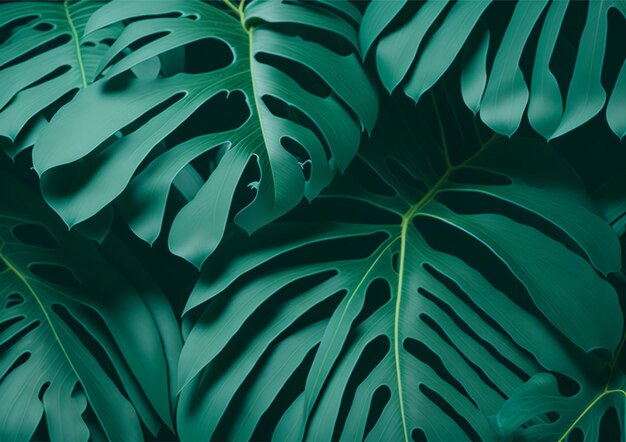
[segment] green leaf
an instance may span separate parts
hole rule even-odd
[[[626,134],[626,111],[625,107],[626,99],[626,60],[622,66],[622,67],[607,106],[607,118],[609,125],[613,131],[621,140]]]
[[[518,2],[512,17],[495,58],[489,77],[485,93],[480,106],[480,114],[484,123],[497,132],[510,136],[518,129],[528,100],[528,89],[519,65],[523,49],[533,28],[533,24],[537,21],[546,5],[548,0],[528,2]]]
[[[361,49],[365,53],[375,47],[377,69],[382,82],[390,91],[399,86],[416,102],[443,76],[453,63],[462,47],[476,44],[471,36],[480,18],[486,23],[491,35],[490,48],[481,49],[466,69],[479,69],[476,74],[463,72],[462,82],[475,77],[478,88],[481,71],[489,72],[486,91],[477,105],[476,100],[479,89],[473,90],[471,100],[466,99],[467,85],[463,86],[464,100],[474,113],[479,109],[482,121],[496,132],[509,136],[517,130],[528,105],[528,119],[532,127],[546,139],[556,138],[584,124],[601,111],[607,100],[602,80],[609,27],[608,13],[613,8],[626,18],[626,6],[620,0],[603,0],[573,5],[566,1],[517,1],[511,16],[506,10],[511,3],[493,2],[489,0],[461,1],[445,7],[444,1],[431,0],[413,8],[403,8],[405,2],[372,2],[365,12],[360,30]],[[571,74],[559,69],[558,78],[550,69],[558,40],[566,41],[579,34],[580,41],[576,38],[576,59]],[[624,133],[620,109],[624,78],[621,74],[608,100],[607,115],[611,129],[621,138]],[[567,22],[563,30],[566,13],[581,7],[587,9],[583,27]],[[530,92],[521,69],[525,65],[531,67],[525,78],[531,78]],[[496,55],[485,67],[487,51]],[[567,91],[567,99],[563,102],[560,90]],[[539,34],[538,40],[530,38],[532,31]],[[607,57],[619,57],[618,53],[609,53]],[[502,22],[506,24],[504,32],[500,31]]]
[[[461,88],[463,100],[468,108],[476,115],[478,112],[487,81],[486,63],[488,47],[489,47],[490,34],[486,26],[483,24],[478,26],[474,32],[473,39],[465,49],[463,61],[463,69],[461,79]]]
[[[427,107],[415,118],[421,138],[413,144],[391,115],[374,131],[374,139],[359,152],[360,159],[319,198],[310,210],[294,211],[286,220],[264,227],[250,239],[238,232],[231,233],[205,266],[185,310],[194,320],[180,357],[178,427],[183,440],[270,438],[261,428],[275,428],[273,438],[295,440],[408,440],[421,437],[431,440],[495,440],[497,435],[488,418],[533,375],[564,366],[578,378],[603,369],[620,341],[624,322],[616,292],[603,276],[620,269],[619,240],[608,224],[599,217],[580,180],[567,163],[546,145],[532,140],[492,138],[468,158],[457,160],[447,152],[447,141],[435,142],[425,116],[433,113]],[[588,369],[576,365],[583,359]]]
[[[86,22],[96,9],[101,6],[97,1],[66,1],[62,2],[13,2],[0,5],[0,27],[5,27],[10,36],[0,44],[0,82],[3,86],[0,92],[0,135],[18,142],[32,131],[32,124],[37,121],[44,109],[51,107],[55,110],[61,98],[88,86],[95,78],[100,59],[109,48],[106,41],[117,37],[120,28],[113,27],[82,37]],[[12,156],[35,143],[37,137],[31,137],[27,143],[22,143],[17,150],[7,151]]]
[[[578,431],[577,440],[594,441],[603,439],[602,430],[606,430],[609,425],[605,418],[610,410],[614,411],[619,422],[618,437],[616,433],[611,433],[612,439],[623,440],[626,435],[624,428],[626,399],[623,347],[626,336],[622,340],[612,360],[608,363],[598,365],[593,355],[579,358],[574,365],[568,365],[564,359],[557,362],[549,367],[551,373],[543,372],[534,375],[514,392],[492,418],[492,423],[500,437],[510,440],[569,440]],[[620,295],[624,294],[626,279],[623,269],[616,277],[616,284],[620,289]]]
[[[42,420],[51,440],[87,440],[97,437],[97,427],[111,440],[143,440],[140,418],[153,435],[157,433],[163,420],[171,429],[174,400],[173,380],[181,339],[175,317],[165,297],[125,246],[111,234],[102,246],[68,231],[38,196],[12,176],[4,163],[0,177],[0,338],[3,347],[0,358],[0,439],[5,440],[30,440]],[[89,415],[95,416],[98,421],[91,421]]]
[[[110,81],[98,81],[57,114],[34,148],[33,163],[41,177],[43,196],[70,226],[92,217],[117,197],[125,217],[134,233],[152,244],[160,234],[169,189],[182,169],[198,156],[215,149],[227,150],[200,190],[175,217],[169,236],[170,250],[200,267],[222,238],[234,194],[248,162],[256,162],[260,175],[254,199],[236,214],[234,221],[250,233],[287,212],[304,198],[313,199],[330,181],[337,170],[344,171],[357,151],[362,127],[370,132],[377,117],[377,96],[357,57],[357,37],[354,25],[336,12],[337,8],[289,2],[257,1],[234,12],[195,0],[170,0],[154,2],[119,0],[105,5],[91,17],[86,30],[88,36],[120,21],[132,19],[101,61],[100,69]],[[183,73],[164,78],[131,80],[123,85],[124,72],[153,57],[209,37],[224,42],[233,53],[234,61],[224,68],[195,74]],[[250,114],[236,130],[208,132],[178,144],[167,145],[169,149],[154,158],[149,157],[155,146],[179,128],[195,111],[220,94],[244,93]],[[298,64],[330,89],[330,96],[314,95],[265,57],[270,56]],[[281,31],[287,25],[307,36],[309,29],[341,40],[350,52],[338,53],[317,42]],[[315,125],[315,131],[300,120],[279,115],[266,104],[269,96],[302,112]],[[286,139],[303,146],[305,157],[298,157],[284,149]],[[116,139],[111,137],[133,124],[134,131]],[[142,120],[143,115],[165,103],[149,120]],[[311,175],[306,180],[302,165],[310,161]],[[140,164],[148,163],[139,173]],[[345,9],[354,16],[355,9]]]

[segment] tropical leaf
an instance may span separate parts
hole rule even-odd
[[[608,440],[601,437],[605,417],[609,411],[615,412],[618,419],[618,428],[619,440],[624,440],[624,409],[626,405],[626,377],[623,370],[623,356],[621,359],[622,341],[614,359],[607,367],[596,367],[596,376],[588,376],[589,367],[579,360],[578,367],[554,366],[554,371],[575,381],[575,387],[573,391],[564,392],[555,374],[544,372],[536,374],[515,392],[506,402],[493,419],[494,426],[501,438],[511,440],[580,440],[589,441]],[[541,418],[543,416],[553,416],[552,420]],[[587,373],[580,370],[582,364]],[[626,281],[622,274],[621,280]]]
[[[624,440],[625,436],[623,428],[626,392],[623,349],[624,336],[612,360],[604,367],[599,367],[594,376],[589,376],[589,367],[586,358],[577,359],[577,366],[568,366],[562,363],[552,366],[553,372],[541,372],[534,375],[509,397],[503,406],[492,419],[493,425],[501,438],[511,440],[583,440],[588,441],[609,440]],[[594,192],[594,199],[602,214],[618,235],[622,236],[624,232],[625,195],[623,186],[625,178],[621,173],[608,180]],[[622,298],[626,287],[626,277],[623,270],[615,275],[615,285],[621,288],[619,293]],[[617,422],[611,422],[607,418],[611,412],[617,417]],[[553,416],[552,420],[540,419],[539,416]],[[565,428],[563,422],[570,423]]]
[[[468,107],[496,132],[510,136],[517,130],[525,112],[532,127],[546,139],[555,138],[585,123],[601,111],[607,101],[603,75],[609,23],[609,13],[613,8],[626,18],[626,5],[621,0],[581,2],[555,1],[518,1],[507,19],[512,2],[493,2],[489,0],[449,2],[441,1],[426,1],[417,9],[415,1],[371,2],[364,16],[360,30],[360,39],[363,56],[375,47],[376,65],[382,82],[390,92],[399,87],[416,102],[446,72],[464,47],[462,93]],[[605,115],[613,132],[621,138],[626,134],[626,122],[623,104],[626,98],[626,64],[624,62],[610,93]],[[574,16],[587,13],[583,28],[574,30],[577,45],[573,69],[567,72],[561,59],[571,46],[564,32],[568,11]],[[531,68],[525,77],[522,68],[527,57]],[[567,98],[563,104],[562,90],[567,90]],[[504,21],[506,28],[503,32],[498,31]],[[489,49],[495,54],[493,58],[487,57]],[[530,79],[529,91],[525,78]]]
[[[82,0],[72,2],[14,2],[0,5],[0,82],[3,86],[0,92],[0,134],[14,142],[7,149],[7,153],[13,157],[22,150],[33,145],[46,123],[46,116],[41,112],[49,108],[51,114],[67,99],[94,80],[99,62],[120,29],[111,27],[83,37],[86,21],[102,3]]]
[[[111,440],[143,440],[141,421],[151,433],[157,434],[163,420],[171,429],[174,392],[172,382],[176,377],[176,364],[181,343],[178,325],[167,300],[126,248],[113,235],[101,246],[68,231],[39,197],[11,176],[4,163],[0,175],[0,395],[0,440],[30,440],[34,434],[49,440],[91,440],[105,437]],[[44,427],[45,437],[34,431]],[[125,268],[121,271],[116,268],[117,262]]]
[[[179,370],[180,399],[177,417],[180,436],[186,440],[267,440],[494,440],[500,435],[489,419],[530,377],[555,370],[587,385],[602,377],[622,336],[623,320],[616,292],[603,276],[620,269],[619,238],[598,214],[575,171],[546,144],[523,138],[508,140],[495,136],[459,159],[465,149],[450,149],[445,137],[438,143],[431,134],[430,108],[408,118],[421,138],[412,141],[394,115],[375,129],[372,142],[360,150],[355,164],[308,209],[261,229],[251,240],[235,231],[207,262],[185,309],[192,327],[182,349]],[[563,432],[572,422],[566,413],[552,425]]]
[[[170,249],[199,267],[222,238],[234,194],[251,159],[255,160],[260,176],[257,182],[243,182],[257,190],[254,199],[236,214],[235,222],[250,233],[290,210],[304,197],[312,200],[330,181],[337,170],[344,171],[358,148],[362,128],[371,129],[376,119],[377,97],[355,54],[358,46],[354,20],[359,18],[358,10],[347,2],[304,2],[256,1],[236,8],[229,2],[219,5],[193,0],[170,0],[154,2],[119,0],[107,4],[93,14],[85,30],[88,36],[110,25],[132,20],[102,59],[99,70],[114,81],[98,81],[56,114],[34,148],[33,165],[40,175],[44,197],[69,226],[90,218],[119,196],[120,207],[131,228],[141,238],[151,243],[160,235],[170,186],[181,170],[198,157],[211,151],[217,166],[173,221],[169,237]],[[207,72],[178,74],[153,80],[133,79],[125,83],[124,72],[142,62],[189,44],[210,38],[226,44],[233,57],[227,66]],[[249,114],[234,130],[203,129],[202,134],[167,144],[174,132],[204,106],[209,106],[216,119],[222,110],[211,102],[216,96],[244,93]],[[304,69],[313,86],[329,89],[327,95],[312,92],[298,82],[302,79],[290,74],[284,63]],[[339,44],[325,45],[310,39],[319,34]],[[169,149],[147,158],[162,140]],[[285,116],[270,103],[279,102],[291,109]],[[289,142],[300,147],[296,155],[287,150]]]

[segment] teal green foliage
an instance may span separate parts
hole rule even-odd
[[[623,1],[475,1],[219,0],[66,0],[62,2],[6,2],[0,5],[0,284],[0,440],[301,440],[440,441],[475,440],[625,440],[624,296],[626,288],[622,253],[626,228],[626,66],[624,47],[626,8]]]

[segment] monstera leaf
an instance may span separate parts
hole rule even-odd
[[[155,435],[163,422],[172,427],[173,392],[170,380],[175,378],[175,367],[180,345],[178,326],[167,300],[122,244],[111,238],[101,247],[68,231],[44,203],[21,183],[9,177],[10,173],[3,164],[0,177],[0,347],[0,440],[29,440],[35,435],[37,439],[64,440],[139,440],[143,439],[141,421]],[[125,270],[121,272],[114,265],[116,261],[124,264]],[[45,428],[43,436],[38,429]]]
[[[596,368],[585,358],[578,359],[578,365],[567,365],[562,361],[551,368],[555,373],[541,372],[533,376],[512,395],[493,418],[494,426],[501,437],[511,440],[583,440],[587,441],[610,440],[624,440],[626,435],[623,429],[626,392],[626,380],[623,351],[624,340],[623,338],[611,363]],[[624,235],[624,222],[623,217],[626,205],[624,187],[624,174],[618,174],[607,181],[594,192],[595,201],[605,218],[612,226],[618,235]],[[626,277],[623,270],[614,276],[622,297],[626,286]],[[560,418],[546,421],[537,417],[551,414]],[[572,386],[564,391],[562,379],[569,379]],[[610,413],[617,417],[616,421],[610,422]]]
[[[588,441],[609,440],[601,436],[601,432],[606,426],[603,420],[611,410],[617,414],[621,436],[619,440],[623,440],[624,436],[623,428],[626,391],[626,377],[623,370],[623,361],[618,365],[622,347],[622,342],[614,360],[606,368],[593,363],[575,366],[555,365],[554,370],[574,381],[577,391],[566,394],[560,389],[558,379],[551,373],[543,372],[536,374],[515,392],[506,402],[493,419],[494,425],[501,437],[510,440],[571,440],[581,440]],[[553,420],[540,419],[540,416],[556,416]],[[584,370],[579,369],[583,365]]]
[[[247,183],[257,191],[253,201],[238,212],[234,220],[250,233],[293,208],[304,197],[312,199],[328,184],[337,170],[343,171],[356,153],[362,128],[371,129],[376,119],[377,97],[355,54],[357,45],[355,26],[360,14],[349,2],[287,2],[259,0],[236,8],[229,2],[218,5],[194,0],[169,0],[153,2],[118,0],[105,5],[92,16],[85,30],[88,36],[110,25],[133,19],[102,59],[99,71],[114,81],[98,81],[56,114],[33,149],[34,169],[40,174],[44,197],[69,226],[90,218],[118,196],[122,212],[136,235],[151,243],[160,235],[170,186],[181,170],[202,154],[213,151],[216,167],[174,219],[169,236],[170,249],[199,267],[223,236],[233,196],[251,158],[257,163],[260,179]],[[177,74],[152,80],[132,79],[125,83],[124,72],[141,62],[191,43],[210,38],[226,44],[233,57],[227,66],[206,72]],[[173,133],[202,107],[207,105],[216,119],[222,110],[215,97],[243,93],[250,114],[233,130],[204,129],[201,135],[177,139]],[[321,35],[331,42],[326,46],[311,39]],[[164,139],[168,148],[160,153],[154,148]],[[306,87],[294,70],[310,80]],[[311,92],[311,84],[324,92]]]
[[[8,3],[0,5],[0,82],[3,86],[0,92],[0,135],[9,138],[14,142],[7,151],[12,157],[28,146],[33,145],[46,123],[45,117],[41,112],[47,109],[54,111],[65,99],[92,82],[95,78],[97,67],[110,42],[119,34],[119,29],[107,28],[83,38],[83,33],[87,20],[101,4],[97,2],[81,1],[65,2],[30,2]]]
[[[234,231],[208,260],[186,308],[191,328],[182,350],[179,368],[180,397],[177,420],[181,438],[191,440],[336,440],[494,440],[502,433],[491,419],[529,378],[555,371],[590,383],[604,373],[622,337],[623,319],[616,291],[603,276],[620,269],[620,251],[617,236],[596,212],[574,170],[545,144],[528,139],[505,140],[496,136],[460,159],[460,149],[449,149],[445,137],[439,143],[430,135],[428,111],[409,119],[421,138],[413,141],[394,123],[382,124],[346,175],[341,177],[312,205],[262,229],[250,239]],[[569,410],[553,424],[563,432],[573,422]],[[533,419],[547,422],[555,416],[538,415]]]
[[[583,124],[603,109],[607,97],[603,67],[609,30],[609,13],[613,8],[626,18],[626,5],[621,0],[588,2],[546,1],[492,2],[488,0],[473,1],[426,1],[418,9],[416,3],[404,1],[372,2],[366,11],[360,30],[360,41],[364,56],[375,45],[376,65],[382,81],[390,92],[400,86],[409,97],[416,101],[447,71],[464,46],[462,82],[463,99],[474,113],[480,112],[481,119],[494,130],[502,134],[511,135],[518,129],[526,108],[529,122],[535,130],[548,139],[557,137]],[[621,138],[626,134],[626,119],[623,104],[626,98],[626,62],[611,87],[605,115],[613,132]],[[572,71],[563,67],[571,64],[560,59],[553,60],[555,54],[561,56],[569,52],[571,33],[564,34],[569,10],[572,17],[587,15],[583,29],[575,28],[573,33],[577,47]],[[527,57],[531,60],[525,77],[522,68]],[[567,90],[567,97],[563,106],[561,90]],[[580,20],[573,18],[570,26],[576,26]],[[621,54],[614,55],[619,63],[624,58]],[[504,20],[507,29],[498,31]],[[531,81],[529,90],[525,78]],[[510,9],[514,5],[512,13],[502,9]],[[490,50],[496,56],[488,57]],[[622,19],[617,26],[625,23]]]

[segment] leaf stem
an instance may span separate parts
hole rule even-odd
[[[610,371],[609,373],[607,382],[602,392],[587,405],[587,406],[578,416],[558,440],[558,442],[562,442],[588,412],[604,397],[610,394],[617,393],[622,393],[626,398],[626,391],[619,389],[613,389],[609,390],[609,386],[612,380],[616,366],[623,348],[626,341],[626,332],[622,338],[619,344],[616,352],[613,358],[609,364]]]
[[[8,270],[16,276],[32,296],[40,308],[49,327],[62,352],[65,356],[68,364],[79,380],[81,380],[77,370],[69,356],[51,319],[45,306],[35,291],[22,272],[19,271],[13,264],[2,252],[2,247],[0,247],[0,262],[4,263]]]
[[[405,442],[409,441],[403,398],[402,383],[402,376],[400,364],[399,316],[401,308],[403,282],[406,251],[406,242],[408,227],[416,212],[426,205],[447,182],[451,174],[474,160],[484,152],[494,142],[502,136],[495,134],[486,142],[481,144],[481,147],[471,156],[461,163],[455,165],[451,165],[448,159],[447,163],[448,167],[446,171],[420,200],[407,211],[402,220],[400,239],[401,240],[400,249],[397,291],[394,318],[394,352],[398,393],[398,397]],[[433,95],[433,103],[436,105]]]
[[[249,30],[245,26],[244,12],[245,0],[240,0],[239,6],[237,7],[229,0],[223,0],[226,5],[232,10],[236,13],[239,18],[240,23],[243,29],[249,34]]]
[[[614,389],[612,390],[606,390],[601,393],[592,401],[589,404],[570,426],[568,428],[558,440],[557,442],[563,442],[568,435],[576,426],[585,415],[602,399],[606,396],[610,394],[617,393],[622,393],[626,398],[626,391],[619,389]]]

